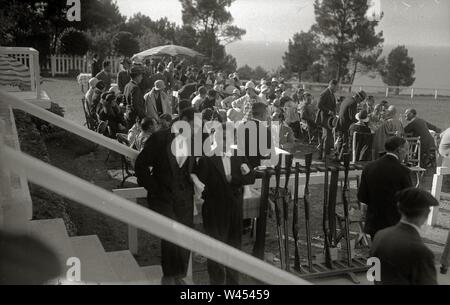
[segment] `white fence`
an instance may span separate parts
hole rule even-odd
[[[72,70],[79,71],[76,73],[91,73],[91,69],[92,59],[86,56],[82,57],[78,56],[58,55],[51,55],[47,62],[41,65],[41,70],[50,72],[52,77],[69,75]],[[121,58],[119,57],[109,56],[104,59],[104,61],[110,61],[111,63],[112,73],[115,74],[120,71],[120,64]]]

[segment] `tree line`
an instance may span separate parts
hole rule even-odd
[[[60,53],[83,56],[88,52],[95,53],[102,57],[111,55],[130,56],[142,50],[165,44],[176,44],[194,49],[207,56],[209,61],[215,68],[234,72],[237,68],[236,59],[224,51],[226,45],[240,39],[247,32],[233,24],[233,18],[229,10],[235,0],[180,0],[182,8],[182,25],[171,22],[165,17],[155,20],[139,12],[129,19],[122,15],[115,1],[111,0],[81,0],[81,22],[69,22],[66,17],[67,9],[66,1],[56,0],[0,0],[0,45],[33,47],[39,51],[41,60],[45,60],[51,54]]]
[[[383,82],[392,86],[411,86],[414,82],[415,65],[412,58],[408,56],[408,51],[405,46],[399,46],[391,51],[387,59],[382,56],[384,39],[382,31],[377,31],[378,26],[383,17],[383,13],[368,15],[370,5],[368,1],[352,0],[337,1],[333,0],[315,0],[314,5],[315,22],[309,30],[296,33],[289,42],[288,49],[283,58],[284,65],[288,74],[296,74],[300,81],[321,82],[327,82],[330,78],[334,78],[343,83],[352,84],[357,73],[368,74],[374,78],[377,72],[381,75]]]

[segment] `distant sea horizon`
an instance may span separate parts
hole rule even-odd
[[[450,91],[450,46],[428,46],[406,45],[409,55],[413,58],[416,68],[415,76],[416,80],[413,86],[417,88],[428,88],[445,89]],[[234,56],[237,61],[238,67],[248,65],[253,68],[260,66],[269,71],[273,71],[283,64],[282,58],[288,47],[288,42],[270,42],[248,41],[239,41],[231,44],[226,47],[228,53]],[[382,86],[384,85],[380,77],[371,78],[366,75],[356,75],[355,84],[362,85],[369,85]],[[396,45],[384,45],[383,56],[387,56]]]

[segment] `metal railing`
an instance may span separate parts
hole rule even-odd
[[[0,135],[0,177],[9,177],[10,173],[23,174],[32,182],[56,193],[135,227],[197,253],[267,284],[305,285],[310,283],[292,274],[282,270],[237,249],[220,242],[201,233],[130,201],[126,200],[92,184],[41,161],[4,145]],[[57,126],[131,158],[137,157],[136,151],[97,134],[85,128],[40,108],[18,99],[8,94],[0,92],[0,103],[5,103],[13,108],[22,110]],[[3,189],[8,180],[3,178],[1,182]]]

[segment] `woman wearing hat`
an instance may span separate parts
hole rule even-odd
[[[162,114],[168,114],[172,115],[172,111],[171,100],[170,98],[164,90],[166,88],[163,79],[155,81],[153,89],[148,93],[144,96],[145,116],[159,122],[159,119]]]

